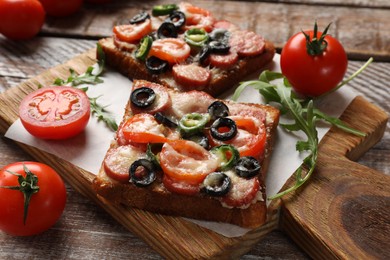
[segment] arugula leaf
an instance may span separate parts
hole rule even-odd
[[[307,100],[298,98],[292,90],[291,86],[287,79],[281,73],[268,71],[264,71],[259,77],[259,80],[255,80],[242,82],[233,95],[232,99],[236,101],[245,88],[250,86],[259,91],[267,103],[275,103],[282,113],[290,115],[294,121],[293,123],[279,125],[289,132],[297,131],[301,131],[306,134],[307,140],[298,140],[296,144],[296,150],[299,152],[308,152],[301,165],[294,174],[295,178],[294,185],[269,198],[270,200],[282,197],[282,196],[296,190],[308,180],[314,171],[317,162],[318,154],[318,148],[319,142],[316,124],[319,120],[323,120],[349,133],[361,136],[365,136],[365,134],[348,126],[339,119],[327,115],[314,107],[314,102],[310,99]],[[276,84],[272,83],[277,80]],[[355,77],[356,73],[352,76]]]
[[[84,74],[78,74],[71,67],[69,70],[71,75],[65,80],[58,78],[54,81],[54,85],[60,86],[65,85],[76,87],[82,84],[89,84],[94,85],[104,82],[100,77],[104,72],[105,60],[105,55],[100,44],[97,44],[97,56],[98,58],[97,67],[89,66]],[[119,128],[118,127],[112,115],[105,109],[108,106],[102,106],[96,102],[99,97],[93,98],[89,97],[91,108],[91,113],[97,117],[99,121],[105,122],[108,127],[115,131]],[[86,86],[84,87],[77,87],[85,92],[90,88]]]
[[[109,128],[114,131],[115,131],[118,129],[118,125],[116,124],[115,120],[111,115],[105,108],[106,107],[101,106],[97,103],[97,99],[100,97],[97,97],[93,98],[89,98],[91,106],[91,113],[97,117],[98,119],[98,121],[104,121]]]

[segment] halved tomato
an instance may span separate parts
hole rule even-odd
[[[130,142],[137,143],[162,143],[166,142],[171,138],[175,138],[172,130],[157,122],[153,115],[145,113],[139,113],[141,114],[136,114],[125,122],[122,128],[123,137]]]
[[[48,139],[63,139],[73,137],[85,129],[90,117],[90,104],[89,99],[83,91],[72,87],[58,86],[40,88],[26,96],[22,101],[19,107],[19,115],[23,125],[29,133],[39,138]]]
[[[160,153],[160,164],[165,174],[166,174],[175,180],[182,181],[191,184],[200,184],[208,174],[216,170],[219,164],[218,159],[211,154],[211,153],[195,142],[184,140],[176,140],[164,144]]]
[[[232,145],[237,148],[239,152],[241,157],[246,156],[252,156],[256,158],[261,157],[264,152],[265,147],[266,135],[265,127],[263,123],[258,121],[255,117],[232,116],[228,117],[234,120],[237,126],[237,132],[236,136],[229,140],[225,141],[221,141],[214,139],[210,134],[210,141],[212,146],[215,146],[224,144],[228,144]]]
[[[152,31],[152,23],[150,19],[146,19],[144,22],[135,24],[128,24],[118,25],[113,28],[113,31],[115,35],[118,39],[122,41],[131,43],[135,42],[139,40]]]
[[[176,38],[165,38],[163,39],[159,39],[153,42],[148,56],[154,56],[158,58],[166,61],[172,64],[184,62],[190,55],[191,49],[189,45],[182,39]]]

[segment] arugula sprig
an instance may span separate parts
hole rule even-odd
[[[255,80],[243,82],[236,90],[232,98],[233,100],[237,100],[241,93],[246,87],[250,86],[258,90],[267,103],[276,103],[282,114],[288,114],[293,118],[293,123],[280,124],[280,126],[290,132],[297,131],[302,131],[306,136],[308,140],[298,140],[296,144],[296,150],[299,152],[308,152],[308,154],[303,160],[303,164],[295,171],[295,181],[294,185],[284,190],[269,198],[270,200],[279,198],[291,192],[296,190],[304,184],[311,176],[316,166],[318,155],[318,145],[319,143],[316,125],[318,121],[323,120],[347,132],[360,136],[365,136],[365,133],[359,131],[349,127],[337,118],[327,115],[314,107],[314,103],[312,99],[302,99],[296,96],[292,89],[290,84],[286,78],[281,73],[268,71],[264,71],[259,77],[259,80]],[[307,170],[306,175],[304,170]]]
[[[89,66],[84,74],[79,74],[71,68],[69,70],[71,75],[65,80],[58,78],[54,81],[54,85],[61,86],[65,85],[75,87],[86,92],[89,87],[87,86],[82,87],[78,87],[79,85],[84,84],[90,84],[94,85],[104,82],[100,77],[104,72],[105,60],[105,55],[100,44],[97,44],[97,54],[98,58],[97,67]],[[106,109],[107,106],[102,106],[96,101],[100,96],[96,97],[89,97],[91,108],[91,113],[97,117],[99,121],[103,121],[111,130],[116,131],[118,128],[114,118]]]

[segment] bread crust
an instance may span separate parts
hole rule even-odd
[[[230,89],[242,80],[246,76],[252,74],[271,62],[275,54],[275,48],[272,42],[265,41],[265,47],[263,52],[259,55],[251,57],[240,58],[238,63],[230,69],[212,69],[212,78],[208,85],[201,90],[215,97],[225,92]],[[150,74],[143,63],[135,59],[132,52],[122,50],[116,47],[114,43],[114,39],[112,37],[99,40],[99,42],[106,56],[106,60],[107,64],[127,77],[133,80],[138,79],[142,79],[161,84],[168,87],[180,90],[184,88],[174,81],[171,71],[158,75]]]
[[[122,183],[112,179],[106,174],[103,164],[98,175],[93,182],[93,186],[98,195],[102,196],[112,202],[153,212],[168,215],[179,216],[197,219],[229,223],[240,226],[250,228],[254,228],[260,226],[265,223],[267,215],[264,181],[267,173],[279,118],[279,111],[271,106],[258,104],[252,104],[244,103],[250,106],[260,109],[266,112],[266,143],[264,157],[261,163],[262,167],[261,172],[258,177],[260,182],[262,195],[262,200],[258,200],[246,208],[229,208],[222,206],[220,201],[214,198],[201,194],[194,196],[190,196],[172,193],[165,188],[159,176],[155,182],[149,186],[140,188],[130,183]],[[127,104],[124,120],[132,116],[132,111],[129,104]],[[115,141],[111,145],[112,148],[118,145]],[[225,103],[233,103],[233,101],[224,100]],[[169,89],[170,93],[176,90]]]

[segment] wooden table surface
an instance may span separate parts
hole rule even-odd
[[[218,17],[233,21],[245,28],[257,31],[276,44],[279,51],[290,36],[302,29],[310,29],[315,19],[323,27],[332,22],[330,33],[340,40],[348,53],[350,60],[347,75],[351,74],[371,56],[375,58],[375,62],[358,78],[349,84],[366,98],[390,114],[390,96],[389,92],[390,76],[390,2],[386,0],[347,0],[342,2],[335,0],[279,0],[272,3],[268,1],[191,1],[211,10]],[[119,258],[136,259],[161,259],[162,257],[147,244],[119,224],[108,214],[92,202],[80,195],[67,185],[68,202],[61,218],[54,227],[40,235],[29,237],[12,237],[0,232],[0,259],[23,259],[27,258],[42,259],[101,259],[106,258],[115,259]],[[95,46],[97,39],[111,34],[111,29],[116,21],[136,13],[141,9],[148,9],[153,5],[159,3],[169,3],[175,1],[145,1],[141,3],[134,1],[115,0],[109,5],[84,5],[82,10],[73,16],[59,19],[48,17],[41,33],[32,40],[15,42],[0,36],[0,92],[4,91],[52,67],[62,63]],[[270,233],[241,259],[305,259],[310,257],[302,250],[280,229]],[[364,155],[358,162],[390,176],[390,129],[388,124],[383,139]],[[12,141],[2,137],[0,141],[0,167],[16,161],[33,160],[27,153],[23,151]]]

